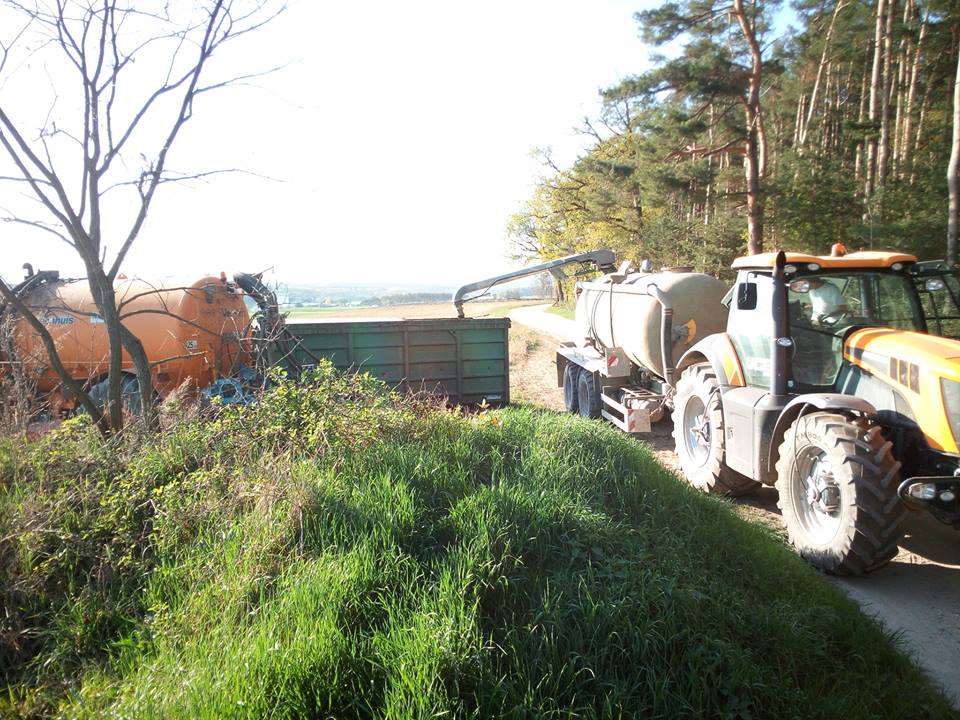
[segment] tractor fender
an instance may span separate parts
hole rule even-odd
[[[744,381],[739,359],[727,333],[717,333],[708,336],[699,341],[685,352],[677,364],[676,371],[677,378],[685,368],[698,363],[709,362],[721,386],[744,386]]]
[[[769,454],[767,460],[769,469],[774,468],[777,460],[776,454],[780,444],[790,425],[808,408],[812,408],[816,410],[830,410],[839,412],[860,414],[869,417],[877,413],[876,407],[866,400],[852,395],[840,393],[810,393],[796,396],[782,410],[776,422],[769,447]]]

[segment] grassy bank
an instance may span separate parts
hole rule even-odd
[[[696,495],[657,465],[643,446],[601,424],[521,408],[463,417],[391,399],[364,378],[344,380],[323,369],[312,385],[280,387],[255,408],[225,412],[216,421],[185,423],[149,445],[100,449],[82,426],[72,425],[33,444],[7,442],[0,447],[0,613],[0,716],[191,718],[246,717],[672,717],[949,717],[947,704],[873,622],[761,528],[739,521],[724,502]]]

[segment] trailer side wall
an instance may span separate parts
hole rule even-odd
[[[509,403],[509,358],[508,333],[511,322],[506,318],[456,319],[288,322],[287,327],[299,341],[293,357],[303,367],[315,362],[312,356],[329,359],[340,370],[366,372],[403,391],[424,391],[448,397],[451,403],[465,404],[489,403],[499,405]]]

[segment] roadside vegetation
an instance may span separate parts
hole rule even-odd
[[[554,314],[569,320],[575,320],[575,310],[573,306],[567,305],[553,305],[547,309],[547,312]]]
[[[185,420],[145,442],[119,437],[106,446],[86,423],[76,419],[38,440],[6,439],[0,452],[0,717],[136,718],[463,717],[950,717],[946,701],[876,624],[766,531],[737,518],[726,502],[695,493],[658,465],[646,447],[599,423],[523,408],[473,415],[437,409],[424,401],[396,398],[366,376],[342,377],[324,365],[304,384],[282,382],[255,407],[221,409],[211,419]]]

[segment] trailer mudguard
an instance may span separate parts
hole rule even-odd
[[[778,448],[790,425],[809,407],[821,411],[835,411],[845,413],[855,413],[870,417],[877,413],[877,409],[873,404],[861,398],[851,395],[840,393],[810,393],[796,396],[783,409],[774,427],[767,460],[768,469],[772,469],[775,465],[777,459],[776,454]]]
[[[729,336],[725,333],[716,333],[702,339],[684,353],[677,365],[676,371],[677,377],[685,368],[698,363],[709,362],[721,386],[734,387],[740,387],[745,385],[744,378],[739,358]]]

